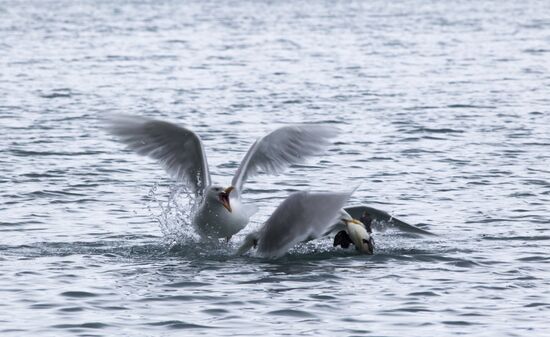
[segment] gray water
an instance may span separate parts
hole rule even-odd
[[[4,336],[106,336],[235,335],[452,336],[548,336],[550,303],[550,91],[550,4],[546,1],[254,1],[55,1],[1,1],[0,8],[0,335]],[[377,249],[373,257],[333,248],[329,238],[298,247],[277,261],[231,256],[243,235],[236,236],[231,244],[208,247],[180,237],[179,245],[171,246],[170,234],[189,230],[170,206],[169,190],[177,187],[154,161],[132,154],[105,132],[99,119],[114,112],[154,117],[186,125],[203,137],[214,180],[226,185],[252,140],[277,127],[293,122],[325,122],[343,130],[325,155],[293,167],[280,176],[258,176],[247,183],[246,199],[261,206],[245,233],[260,225],[288,194],[297,190],[340,190],[361,184],[349,203],[374,206],[439,235],[434,238],[416,237],[393,231],[375,234]],[[185,198],[179,195],[180,208],[185,209]]]

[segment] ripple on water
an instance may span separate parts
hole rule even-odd
[[[192,288],[202,287],[210,285],[210,284],[202,282],[186,281],[181,281],[183,282],[169,283],[164,285],[164,286],[174,288],[187,288],[191,287]]]
[[[213,329],[217,327],[188,323],[183,321],[177,320],[171,320],[169,321],[163,321],[157,322],[147,323],[147,325],[154,326],[159,326],[166,327],[166,328],[179,330],[180,329]]]
[[[97,294],[83,291],[68,291],[60,294],[62,296],[72,298],[81,298],[92,297],[96,297],[98,296]]]
[[[314,319],[318,319],[315,315],[308,312],[302,310],[292,309],[279,309],[281,310],[276,310],[267,312],[267,315],[278,316],[286,316],[295,318]]]
[[[83,307],[66,307],[58,309],[63,312],[79,312],[85,310]]]
[[[86,322],[88,323],[74,324],[61,324],[53,325],[50,327],[57,329],[65,329],[73,331],[81,331],[81,329],[103,329],[109,327],[109,325],[104,323],[98,322]]]
[[[231,313],[231,311],[226,309],[216,308],[212,308],[214,309],[206,309],[201,311],[209,315],[216,316],[226,316],[226,315]]]

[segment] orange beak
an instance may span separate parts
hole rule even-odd
[[[230,213],[232,212],[232,208],[231,208],[229,195],[234,188],[232,185],[224,190],[224,192],[220,193],[220,195],[219,197],[222,204]]]

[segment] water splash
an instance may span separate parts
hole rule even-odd
[[[176,246],[184,246],[187,244],[193,244],[198,242],[200,237],[192,225],[192,219],[201,201],[185,186],[179,184],[167,186],[162,186],[155,184],[148,193],[151,202],[148,208],[150,213],[158,222],[163,236],[163,240],[171,249]]]
[[[158,221],[163,237],[163,243],[167,245],[169,254],[175,256],[183,256],[190,258],[226,259],[234,254],[236,249],[235,242],[228,243],[223,240],[213,239],[206,242],[200,236],[192,225],[192,220],[200,204],[200,198],[197,198],[194,193],[184,186],[179,184],[168,186],[163,186],[156,183],[148,193],[150,202],[148,206],[149,213]]]

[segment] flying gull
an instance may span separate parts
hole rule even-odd
[[[202,238],[230,238],[246,226],[250,218],[256,211],[256,205],[241,203],[241,194],[246,180],[262,171],[268,174],[279,174],[290,165],[303,162],[307,157],[319,154],[327,147],[330,138],[335,137],[339,131],[336,127],[314,124],[303,124],[283,126],[256,140],[245,155],[233,177],[229,188],[211,184],[211,180],[207,160],[201,139],[196,133],[186,128],[167,122],[137,116],[117,115],[107,119],[108,131],[118,137],[120,141],[139,154],[158,160],[164,168],[173,178],[184,183],[200,201],[200,205],[192,220],[193,224]]]

